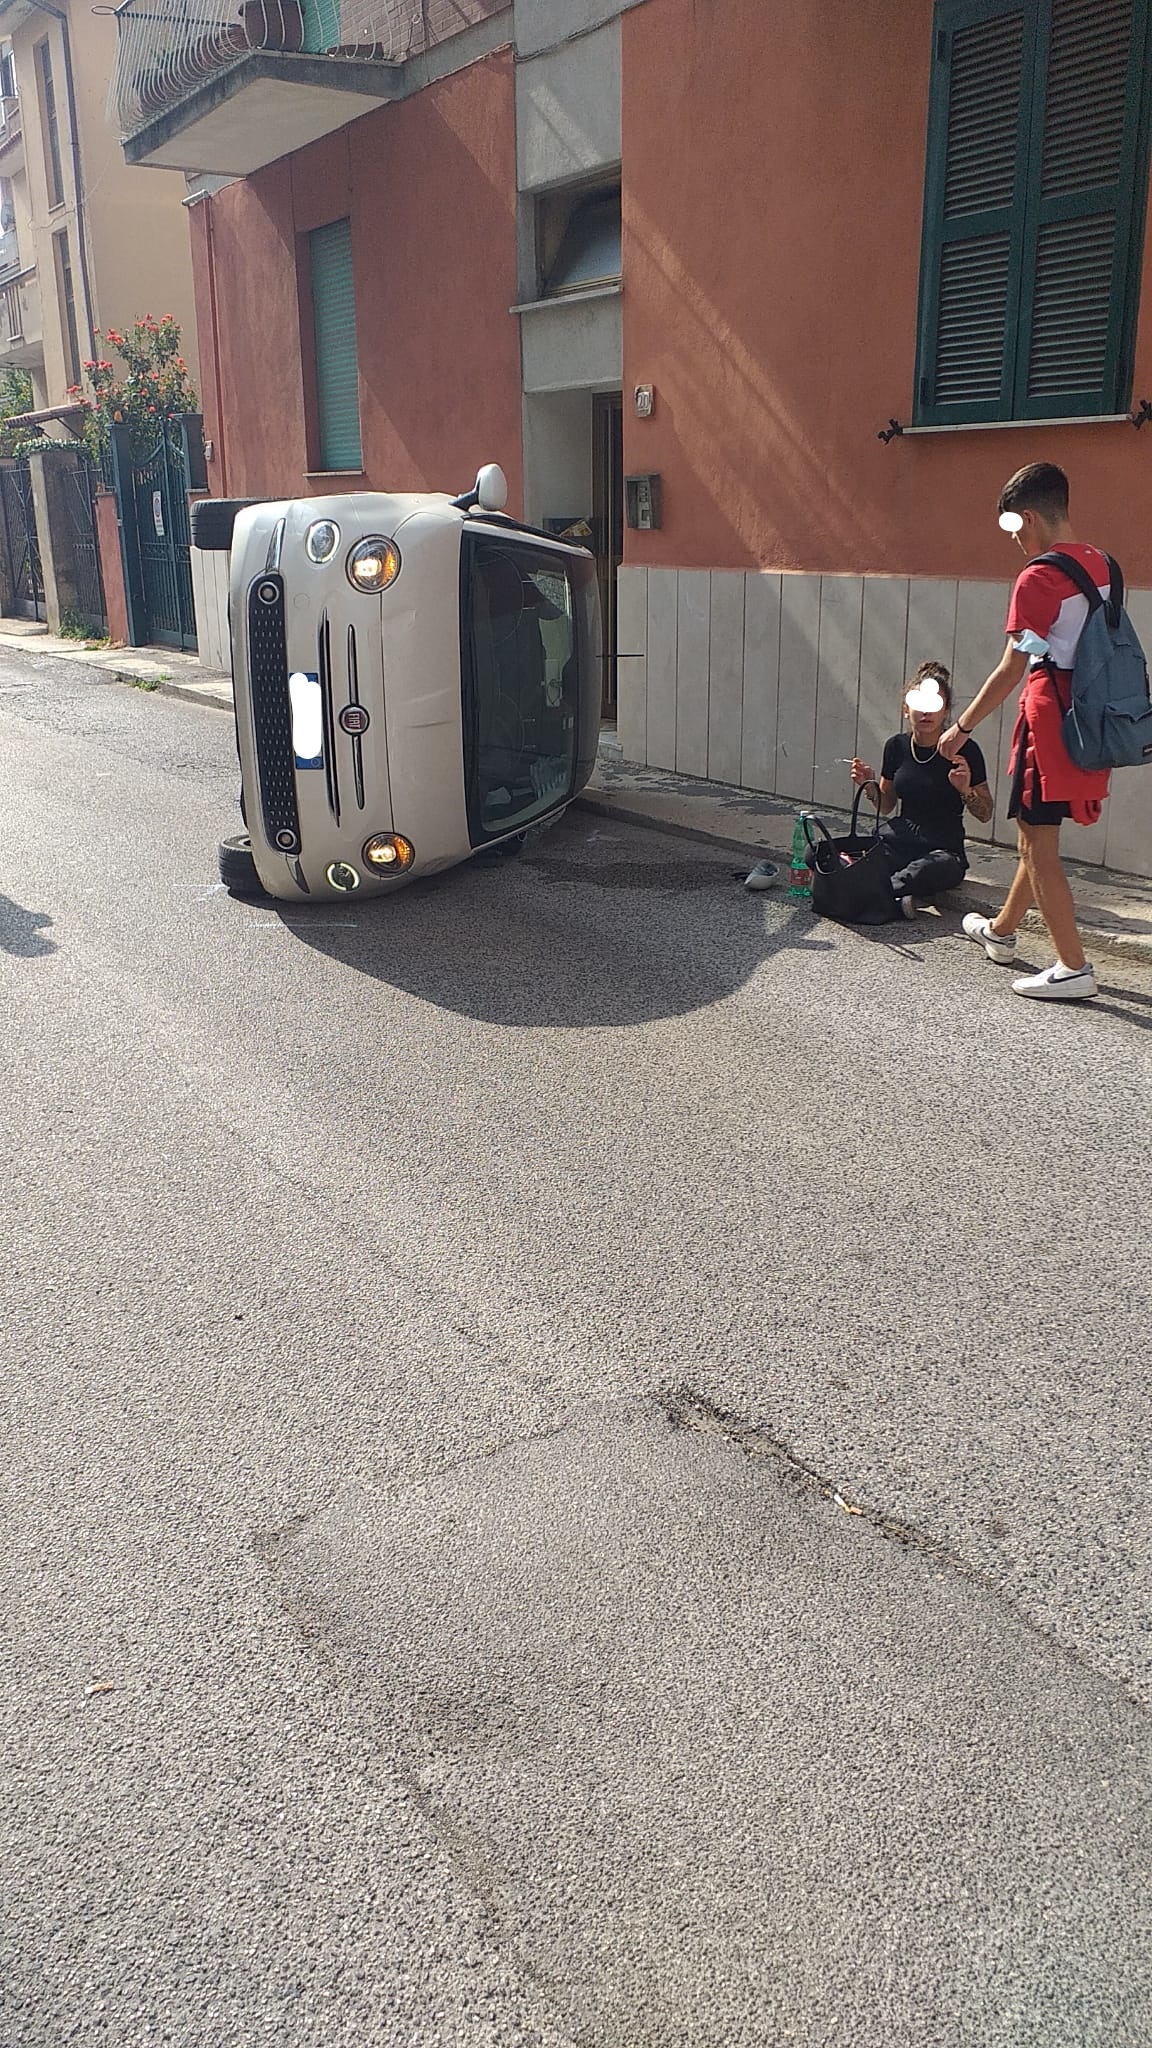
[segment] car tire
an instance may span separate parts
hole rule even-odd
[[[264,899],[268,893],[261,883],[251,849],[250,837],[246,834],[226,839],[220,843],[218,851],[219,875],[225,887],[232,896],[243,899]]]
[[[215,552],[230,552],[235,521],[238,513],[249,506],[263,502],[259,500],[202,499],[193,501],[190,510],[192,544],[200,551]]]

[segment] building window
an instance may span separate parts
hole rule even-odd
[[[20,267],[20,259],[12,184],[9,179],[0,177],[0,274]]]
[[[308,237],[315,368],[317,465],[320,471],[359,471],[362,460],[359,406],[358,373],[350,222],[346,219],[312,232]]]
[[[1148,173],[1148,97],[1142,86],[1149,45],[1150,0],[936,0],[922,263],[916,417],[922,425],[1087,416],[1120,412],[1129,404]]]
[[[45,39],[36,45],[36,64],[49,206],[54,207],[63,203],[64,192],[54,80],[49,42]]]
[[[53,244],[56,272],[66,379],[69,387],[79,386],[81,373],[79,340],[76,316],[75,296],[68,235],[65,230],[53,235]]]
[[[562,296],[620,281],[622,266],[621,192],[618,182],[611,187],[579,192],[562,191],[545,195],[538,203],[537,235],[540,294],[545,297]]]
[[[17,97],[17,87],[14,55],[9,45],[0,52],[0,98],[14,104]]]

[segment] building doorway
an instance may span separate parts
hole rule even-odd
[[[617,707],[617,601],[618,573],[623,555],[624,509],[623,405],[621,392],[594,395],[592,405],[592,531],[602,603],[603,635],[602,718],[614,723]]]
[[[584,543],[595,556],[603,615],[602,716],[610,723],[616,719],[617,578],[623,552],[624,507],[623,402],[620,390],[575,389],[526,394],[524,412],[525,508],[530,524]]]

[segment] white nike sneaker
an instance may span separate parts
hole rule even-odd
[[[1072,971],[1057,962],[1037,974],[1016,979],[1013,983],[1014,992],[1021,996],[1040,999],[1073,1001],[1090,999],[1098,994],[1098,988],[1093,968],[1089,963],[1082,970]]]
[[[970,911],[962,919],[962,928],[966,935],[982,944],[988,958],[996,964],[1009,965],[1014,964],[1016,951],[1016,934],[1000,935],[991,931],[991,920],[982,914]]]

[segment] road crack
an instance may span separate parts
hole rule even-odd
[[[885,1539],[981,1587],[1012,1612],[1016,1619],[1079,1669],[1117,1690],[1131,1703],[1147,1713],[1149,1702],[1134,1678],[1103,1671],[1089,1656],[1041,1621],[991,1573],[920,1528],[872,1504],[851,1500],[836,1482],[799,1457],[783,1439],[774,1435],[765,1424],[726,1411],[697,1390],[683,1386],[663,1390],[655,1398],[671,1427],[719,1439],[762,1465],[770,1466],[784,1483],[802,1496],[832,1505],[848,1516],[860,1519]],[[1003,1525],[992,1534],[1003,1535]]]

